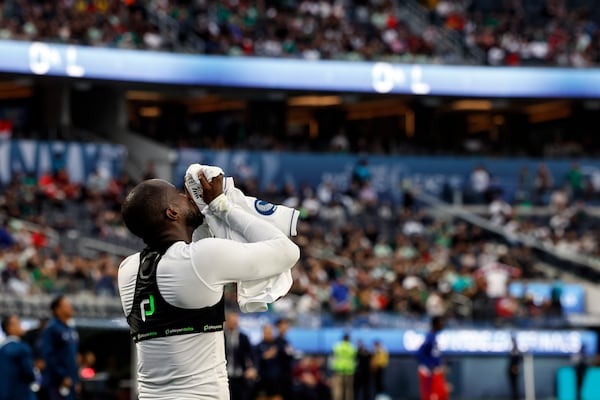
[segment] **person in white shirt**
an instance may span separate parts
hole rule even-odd
[[[137,349],[137,375],[139,399],[183,400],[208,399],[222,400],[229,399],[223,327],[224,315],[223,290],[225,283],[265,278],[279,274],[292,268],[299,258],[299,248],[277,228],[231,203],[223,193],[223,174],[209,181],[199,173],[202,198],[211,212],[244,237],[248,244],[224,239],[208,238],[192,242],[192,233],[203,221],[203,214],[188,191],[179,192],[171,183],[157,179],[143,181],[128,194],[122,206],[123,220],[130,231],[142,239],[147,247],[141,252],[127,257],[119,267],[118,282],[122,305]]]
[[[470,177],[471,187],[474,193],[477,197],[477,202],[484,202],[484,195],[489,188],[490,182],[491,180],[490,175],[484,167],[480,165],[476,167],[472,172]]]

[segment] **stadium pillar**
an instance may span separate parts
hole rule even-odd
[[[534,371],[534,362],[532,354],[526,354],[523,361],[524,367],[524,376],[525,396],[526,400],[536,400],[535,386]]]
[[[64,136],[69,134],[72,124],[70,109],[70,92],[68,84],[60,82],[41,82],[35,85],[35,93],[34,100],[36,104],[36,111],[34,111],[39,126],[35,127],[47,133],[48,139],[57,139],[60,134]]]
[[[285,100],[270,100],[264,101],[260,100],[248,101],[245,123],[247,130],[246,135],[250,136],[254,134],[258,134],[264,137],[271,137],[275,138],[280,142],[283,137],[285,137],[287,130],[287,105]]]
[[[79,87],[75,86],[71,92],[70,113],[74,127],[89,131],[102,136],[114,135],[124,131],[127,127],[128,120],[127,111],[127,104],[124,90],[118,87],[104,86],[83,86]]]

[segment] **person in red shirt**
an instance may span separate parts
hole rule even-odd
[[[307,355],[300,360],[295,366],[292,373],[293,374],[296,398],[310,400],[316,400],[328,398],[329,388],[321,370],[321,366],[322,366],[317,357],[311,355]]]

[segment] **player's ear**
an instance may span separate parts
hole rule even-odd
[[[178,211],[175,207],[171,206],[169,206],[165,211],[165,216],[170,220],[177,220],[178,218]]]

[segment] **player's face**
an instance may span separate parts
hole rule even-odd
[[[178,203],[183,213],[186,225],[186,226],[194,228],[198,227],[202,224],[204,219],[202,214],[195,203],[192,198],[186,190],[184,189],[176,194],[179,199]]]

